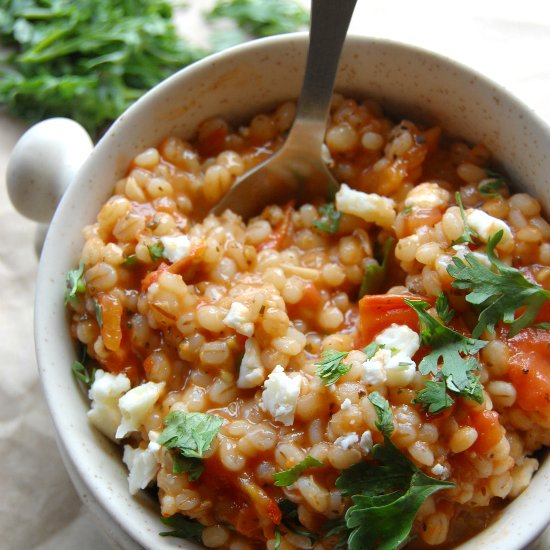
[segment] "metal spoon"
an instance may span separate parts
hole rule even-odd
[[[265,206],[294,199],[299,203],[317,196],[331,198],[340,185],[331,174],[322,158],[322,148],[338,63],[351,18],[357,0],[312,0],[310,38],[304,79],[298,103],[296,116],[285,143],[272,157],[238,179],[211,212],[218,215],[229,209],[247,219],[260,213]]]

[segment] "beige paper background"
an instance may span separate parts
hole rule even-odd
[[[53,429],[41,391],[35,359],[32,328],[34,290],[37,262],[33,245],[35,224],[21,217],[10,205],[5,186],[5,171],[10,151],[26,126],[0,114],[0,461],[0,550],[64,549],[95,550],[107,549],[109,545],[76,494],[66,473],[57,450]],[[354,33],[389,38],[431,49],[469,65],[508,88],[550,124],[550,3],[546,0],[466,0],[451,2],[432,0],[394,0],[390,2],[359,0],[350,29]],[[192,2],[189,10],[178,15],[178,23],[183,33],[204,44],[209,31],[200,21],[200,11],[213,2],[201,0]],[[541,550],[550,548],[550,530],[532,547]]]

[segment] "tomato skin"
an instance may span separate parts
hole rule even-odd
[[[376,335],[393,324],[406,325],[416,332],[419,332],[419,322],[417,313],[403,301],[406,299],[416,301],[422,301],[433,302],[432,299],[422,297],[402,295],[383,294],[381,295],[366,295],[359,302],[360,325],[356,343],[357,347],[362,347],[372,342]]]
[[[528,328],[506,341],[512,353],[509,361],[508,376],[515,388],[517,393],[516,403],[524,410],[529,412],[550,413],[550,332],[545,330],[533,328]]]
[[[499,421],[499,415],[496,411],[488,410],[484,410],[477,413],[470,413],[469,424],[476,429],[478,436],[472,447],[473,450],[481,454],[485,454],[496,446],[502,438],[504,431]]]

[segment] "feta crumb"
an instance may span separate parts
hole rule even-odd
[[[370,430],[366,430],[362,435],[359,442],[359,445],[361,448],[365,453],[365,454],[369,454],[371,451],[373,447],[373,439],[372,434]]]
[[[484,211],[479,209],[468,209],[465,213],[466,220],[468,224],[478,235],[483,242],[488,242],[491,237],[500,230],[503,230],[503,235],[500,243],[505,243],[513,239],[512,231],[506,222],[490,215]]]
[[[437,476],[443,478],[441,479],[446,479],[448,478],[450,474],[449,470],[446,466],[439,464],[435,464],[431,470],[432,473]]]
[[[189,238],[185,235],[179,235],[177,236],[164,236],[160,238],[164,248],[163,251],[163,256],[171,262],[175,263],[189,255],[191,248],[191,244]]]
[[[387,379],[385,384],[389,387],[404,387],[409,385],[413,381],[416,370],[416,364],[408,357],[401,354],[397,354],[392,356],[391,360],[385,365],[386,375]]]
[[[125,437],[130,433],[134,431],[138,431],[145,420],[149,415],[165,386],[164,382],[160,383],[148,382],[133,388],[120,398],[118,404],[122,416],[122,420],[116,432],[116,437],[121,438]]]
[[[93,425],[110,438],[115,440],[115,434],[120,423],[122,416],[118,404],[120,397],[130,389],[131,385],[128,377],[124,374],[113,375],[100,369],[96,371],[94,381],[90,388],[88,395],[91,401],[91,408],[87,414],[89,419]]]
[[[391,350],[393,354],[402,354],[410,359],[420,348],[420,336],[406,325],[400,325],[393,323],[392,325],[378,334],[375,338],[375,342],[380,345],[384,345],[385,348]]]
[[[148,433],[149,442],[148,447],[149,450],[154,453],[158,453],[161,449],[162,447],[157,441],[160,435],[160,433],[156,431],[150,430]]]
[[[451,249],[455,250],[455,256],[464,260],[466,254],[471,254],[483,265],[490,269],[492,266],[489,257],[485,253],[478,251],[474,251],[470,250],[468,246],[463,244],[453,245]]]
[[[223,321],[225,325],[235,330],[239,333],[249,337],[253,336],[254,330],[254,324],[250,320],[250,311],[246,306],[239,302],[235,301],[231,305],[229,310]]]
[[[127,465],[129,473],[128,478],[130,494],[135,495],[141,489],[145,489],[155,477],[159,469],[159,465],[155,454],[148,449],[133,448],[129,445],[124,445],[123,462]]]
[[[349,398],[345,398],[341,405],[341,410],[347,410],[351,408],[352,404]]]
[[[294,377],[288,376],[280,365],[277,365],[268,377],[264,384],[260,406],[263,410],[269,412],[273,418],[286,426],[293,425],[295,411],[301,388],[301,377],[298,375]]]
[[[391,228],[396,216],[395,203],[392,199],[373,193],[369,194],[359,191],[351,189],[348,185],[342,184],[335,197],[336,207],[338,211],[356,216],[368,222],[372,222],[384,228]]]
[[[245,352],[241,362],[237,384],[237,388],[252,388],[262,385],[265,379],[265,370],[261,362],[260,351],[259,345],[255,339],[249,338],[245,344]]]
[[[339,437],[335,440],[335,445],[339,446],[344,450],[348,450],[351,446],[359,442],[359,436],[355,433],[350,433],[343,436]]]
[[[374,386],[384,383],[387,379],[385,367],[385,364],[391,360],[391,351],[386,349],[379,349],[372,358],[364,362],[362,366],[363,371],[362,374],[362,379],[366,384]]]
[[[425,182],[416,186],[408,193],[404,203],[405,208],[415,207],[422,208],[437,208],[444,207],[448,204],[450,197],[449,192],[436,183]]]

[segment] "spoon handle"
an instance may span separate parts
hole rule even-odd
[[[329,110],[340,56],[350,22],[357,0],[311,0],[311,15],[310,38],[304,80],[301,94],[298,103],[296,120],[307,120],[309,124],[314,123],[320,127],[321,136],[324,136],[324,131]]]

